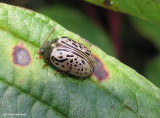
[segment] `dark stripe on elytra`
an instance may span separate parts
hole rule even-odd
[[[57,51],[59,51],[70,52],[78,56],[79,57],[80,57],[86,61],[88,62],[88,63],[91,67],[92,68],[93,68],[93,64],[85,59],[85,58],[78,54],[79,53],[74,52],[74,50],[73,50],[68,47],[65,47],[68,49],[57,49]]]
[[[68,55],[67,53],[66,57],[74,57],[74,55]]]
[[[71,44],[74,45],[75,47],[79,47],[74,43]]]
[[[57,51],[61,51],[70,52],[69,50],[65,49],[57,49]]]
[[[77,50],[83,54],[84,54],[84,57],[85,55],[88,59],[88,55],[80,50],[69,44],[63,41],[61,41],[62,43],[66,45],[75,49],[76,50]],[[73,43],[72,42],[72,44],[73,44]],[[90,59],[90,58],[89,57],[89,59]],[[91,61],[92,61],[92,60],[91,59]]]
[[[62,63],[68,60],[68,59],[59,60],[53,56],[52,55],[51,60],[54,60],[58,62]]]
[[[88,63],[91,67],[92,69],[93,65],[92,63],[88,61],[83,57],[77,53],[73,51],[72,52],[72,53],[80,57],[86,61],[88,62]]]
[[[93,61],[90,61],[92,60],[88,57],[85,57],[84,55],[80,53],[76,50],[73,50],[71,47],[70,49],[72,50],[72,54],[73,53],[79,57],[83,58],[84,60],[88,62],[91,67],[93,67],[93,63],[92,65]],[[84,62],[83,64],[85,64]],[[68,46],[68,48],[69,48],[69,47]],[[82,55],[79,55],[80,54]]]
[[[84,52],[89,56],[91,55],[87,52]]]
[[[85,53],[78,49],[67,43],[63,41],[61,41],[62,43],[68,46],[70,47],[68,47],[66,47],[72,49],[70,48],[71,47],[77,51],[79,52],[77,53],[79,53],[85,57],[89,60],[93,68],[93,63],[92,65],[93,61],[88,57],[89,56],[85,54]],[[85,58],[85,60],[86,60],[86,59]]]

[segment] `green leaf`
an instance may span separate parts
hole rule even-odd
[[[101,28],[96,25],[86,16],[79,11],[73,8],[70,8],[66,6],[58,5],[52,5],[54,6],[49,6],[42,8],[38,10],[37,11],[46,15],[55,20],[69,30],[74,32],[78,34],[92,43],[96,45],[102,49],[104,51],[111,55],[114,55],[113,47],[111,43],[111,40],[107,34],[106,36],[106,32],[104,32]]]
[[[159,79],[160,75],[160,56],[158,56],[156,57],[151,60],[150,61],[150,62],[146,64],[145,71],[145,76],[152,82],[159,87],[160,87],[160,83]]]
[[[138,32],[144,37],[152,42],[157,48],[158,49],[160,50],[160,37],[159,39],[160,33],[160,24],[153,23],[149,21],[144,20],[133,17],[130,18],[131,22]]]
[[[84,40],[79,36],[65,29],[54,21],[47,17],[30,10],[0,3],[0,48],[1,52],[0,61],[0,113],[1,117],[8,117],[7,114],[23,114],[28,118],[61,118],[65,117],[76,118],[76,117],[85,118],[91,117],[92,118],[118,118],[116,117],[125,118],[158,118],[160,115],[160,90],[132,69],[123,64],[114,58],[109,56],[97,47]],[[96,64],[94,73],[89,77],[81,80],[68,74],[63,76],[61,73],[56,74],[56,69],[51,66],[47,66],[46,68],[41,68],[45,63],[43,59],[39,60],[37,52],[53,26],[56,27],[49,40],[53,40],[55,38],[65,36],[82,43],[92,51],[96,59]],[[15,115],[10,117],[18,118]]]
[[[118,11],[124,13],[131,15],[136,16],[140,18],[149,20],[155,22],[159,23],[160,19],[160,14],[159,16],[160,10],[160,1],[158,0],[84,0],[90,3],[96,4],[96,5],[111,9],[112,10]]]

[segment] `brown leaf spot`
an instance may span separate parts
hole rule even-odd
[[[94,76],[100,81],[107,79],[109,77],[109,73],[105,68],[103,63],[98,57],[94,56],[95,58],[95,64],[96,62],[95,67],[93,73]]]
[[[19,44],[21,45],[16,45],[13,49],[12,55],[13,59],[13,63],[18,66],[24,67],[29,65],[31,61],[31,57],[28,50],[23,46],[23,43]]]

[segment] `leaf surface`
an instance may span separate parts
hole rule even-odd
[[[153,22],[159,23],[160,19],[160,15],[158,15],[160,12],[160,1],[158,0],[84,0],[86,1],[93,4],[113,10],[124,13],[131,15],[136,16],[143,19],[149,20]]]
[[[91,44],[77,35],[65,29],[54,21],[47,17],[33,11],[1,3],[0,6],[0,49],[1,51],[0,64],[0,115],[3,117],[8,114],[25,114],[25,118],[61,118],[65,117],[76,118],[76,117],[85,118],[89,117],[94,118],[100,117],[101,118],[129,118],[156,118],[160,116],[160,90],[132,69],[123,64],[114,58],[109,56],[97,47]],[[51,66],[47,66],[46,68],[42,68],[45,63],[43,59],[39,60],[37,52],[53,26],[56,28],[48,40],[52,40],[55,38],[65,36],[82,43],[92,51],[97,61],[94,72],[90,77],[81,80],[68,74],[67,75],[55,74],[57,69]],[[16,115],[10,117],[16,118]]]

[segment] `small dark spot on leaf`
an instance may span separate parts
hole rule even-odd
[[[113,109],[114,107],[115,109],[114,105],[109,106]]]
[[[31,61],[31,57],[29,52],[23,45],[23,43],[20,44],[22,45],[16,45],[13,49],[13,54],[12,52],[13,60],[14,65],[15,64],[23,67],[29,65]]]
[[[111,0],[104,0],[103,4],[109,6],[111,6],[115,3]]]

